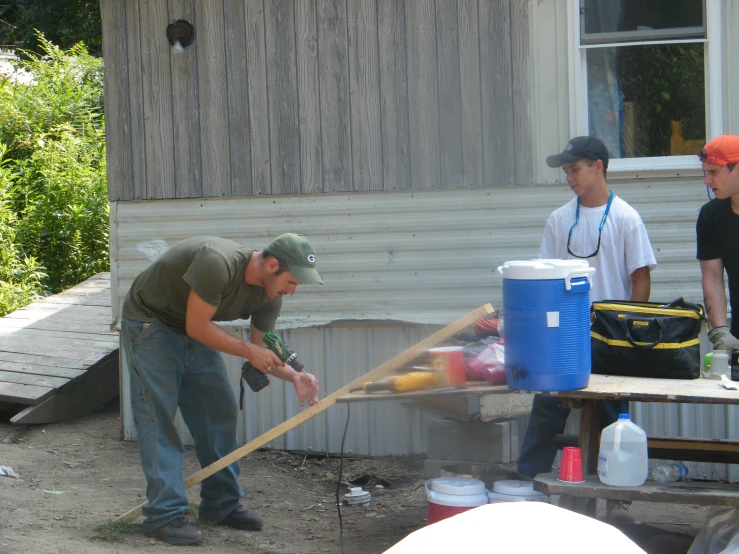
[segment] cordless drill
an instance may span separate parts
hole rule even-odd
[[[301,372],[304,370],[304,366],[298,359],[296,354],[290,350],[288,346],[284,343],[278,334],[271,330],[264,335],[262,340],[268,348],[278,356],[283,363],[288,364],[296,371]],[[246,359],[242,367],[242,378],[255,393],[268,386],[270,382],[268,377],[256,368]],[[243,397],[243,383],[242,385],[242,399]]]

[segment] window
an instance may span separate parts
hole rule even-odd
[[[615,170],[681,169],[699,166],[696,154],[708,139],[722,132],[721,115],[720,0],[569,0],[570,17],[571,83],[571,126],[575,135],[589,134],[601,138],[608,147],[612,161],[610,167]]]

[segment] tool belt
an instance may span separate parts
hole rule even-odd
[[[624,376],[679,379],[694,379],[700,376],[700,351],[699,336],[701,327],[706,320],[702,305],[685,302],[681,297],[667,304],[648,302],[603,301],[593,303],[591,309],[592,373]]]

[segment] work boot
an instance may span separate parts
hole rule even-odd
[[[251,512],[239,504],[227,517],[217,523],[220,525],[224,525],[235,529],[244,530],[258,530],[262,528],[263,522],[262,518],[254,512]]]
[[[202,537],[201,532],[193,526],[189,524],[187,518],[183,516],[178,516],[164,525],[151,529],[143,529],[146,536],[161,540],[169,544],[180,546],[191,545],[199,543]]]
[[[634,517],[630,510],[630,505],[622,501],[607,500],[606,505],[606,522],[617,525],[620,524],[625,524],[634,523]]]

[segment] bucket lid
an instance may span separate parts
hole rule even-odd
[[[502,480],[494,483],[493,488],[493,492],[506,495],[517,496],[546,496],[534,490],[533,485],[533,481],[509,480]]]
[[[550,498],[546,495],[532,490],[532,494],[526,495],[513,495],[494,492],[488,492],[489,503],[502,502],[512,502],[533,501],[548,502]]]
[[[504,279],[523,280],[545,280],[564,279],[572,274],[573,271],[586,270],[590,267],[586,260],[536,259],[532,260],[508,261],[498,268]],[[586,277],[589,273],[583,273],[580,277]]]
[[[438,493],[454,495],[477,495],[486,493],[485,485],[483,481],[471,478],[451,477],[443,477],[431,480],[430,485],[431,490]]]

